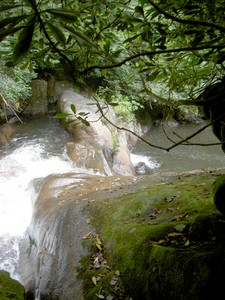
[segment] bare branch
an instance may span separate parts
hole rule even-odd
[[[170,152],[169,151],[172,149],[180,145],[182,145],[186,142],[190,140],[192,138],[196,136],[201,132],[203,131],[208,127],[212,125],[216,122],[220,120],[224,117],[224,114],[220,116],[208,124],[204,126],[198,130],[194,133],[182,140],[167,148],[166,151]],[[214,144],[218,145],[222,145],[224,143],[214,143],[212,144],[194,144],[197,145],[205,146],[216,145]],[[188,145],[190,145],[189,143]],[[193,143],[192,145],[194,145]]]
[[[185,139],[176,133],[175,131],[171,130],[174,135],[178,137],[181,140],[182,144],[180,145],[187,146],[212,146],[221,145],[224,144],[220,142],[214,143],[198,143],[188,142],[190,141],[183,142]],[[168,140],[174,144],[175,145],[177,145],[177,143],[170,138],[165,129],[165,127],[163,124],[162,129],[163,127],[163,131]]]
[[[7,108],[8,106],[8,109],[12,111],[16,117],[17,117],[21,124],[23,124],[22,120],[20,118],[13,107],[10,105],[9,104],[2,94],[0,94],[0,100],[1,98],[4,103]],[[7,118],[6,114],[5,116],[7,121],[8,121]]]
[[[96,101],[96,105],[98,109],[98,110],[101,114],[102,118],[103,118],[116,129],[121,131],[125,131],[130,133],[149,146],[155,148],[163,150],[168,152],[174,148],[180,145],[191,146],[189,145],[204,146],[209,146],[220,145],[224,144],[220,142],[218,143],[210,143],[206,144],[202,143],[195,143],[187,142],[191,139],[207,128],[212,125],[216,122],[220,120],[224,117],[224,114],[220,116],[211,122],[201,128],[194,133],[189,136],[185,138],[180,140],[179,142],[175,142],[171,139],[168,136],[168,139],[174,144],[168,147],[163,147],[159,145],[154,144],[148,141],[133,131],[127,128],[119,126],[115,124],[107,118],[106,114],[103,110],[100,103],[97,98],[93,96],[94,100]],[[104,103],[104,105],[109,105],[106,103]]]

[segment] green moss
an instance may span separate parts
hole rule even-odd
[[[4,271],[0,271],[0,299],[3,300],[13,299],[16,300],[24,300],[25,298],[25,293],[24,288],[18,281],[11,279],[9,273],[8,273]]]
[[[214,246],[222,242],[224,247],[225,230],[221,216],[216,210],[211,192],[212,183],[216,176],[208,174],[194,174],[186,176],[171,177],[155,184],[150,183],[132,192],[114,197],[106,195],[104,201],[97,201],[87,209],[92,218],[93,223],[103,242],[105,255],[109,264],[113,270],[120,270],[123,282],[129,294],[134,299],[208,299],[211,271],[211,264],[215,257],[222,257],[220,251],[215,256],[214,249],[220,249]],[[209,286],[204,290],[204,285]]]

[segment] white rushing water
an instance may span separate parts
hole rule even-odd
[[[33,191],[31,181],[36,178],[41,178],[53,173],[64,173],[74,171],[74,167],[67,157],[65,150],[65,144],[68,137],[60,131],[60,126],[53,121],[48,129],[38,131],[37,127],[37,123],[28,137],[25,133],[17,134],[10,145],[3,148],[0,153],[0,243],[0,269],[10,272],[11,276],[17,279],[17,264],[19,252],[19,243],[29,225],[32,214],[31,196]],[[53,135],[58,136],[62,133],[54,146],[51,141]]]

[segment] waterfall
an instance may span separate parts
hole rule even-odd
[[[34,120],[27,124],[18,126],[18,132],[10,144],[0,149],[0,245],[0,269],[4,270],[9,272],[13,278],[17,279],[17,264],[19,253],[19,244],[30,222],[32,214],[32,205],[31,201],[34,193],[31,182],[36,178],[41,178],[54,173],[64,173],[74,171],[74,167],[67,156],[65,148],[66,141],[71,138],[59,125],[54,119],[45,118],[45,119]]]

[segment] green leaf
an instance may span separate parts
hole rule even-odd
[[[89,125],[90,127],[90,124],[86,119],[79,117],[78,118],[84,125],[88,127]]]
[[[14,16],[16,17],[12,17],[6,18],[0,21],[0,29],[5,27],[6,25],[10,24],[14,25],[19,22],[29,17],[30,16]]]
[[[70,104],[72,105],[70,107],[73,113],[76,114],[76,108],[74,104]]]
[[[11,35],[24,28],[24,26],[20,26],[18,27],[12,27],[14,28],[7,29],[0,33],[0,41],[2,40],[7,36]]]
[[[0,7],[0,12],[8,10],[14,9],[18,7],[22,7],[22,5],[17,5],[9,6],[11,5],[7,6],[4,6]]]
[[[68,127],[69,125],[73,123],[73,125],[78,125],[78,123],[74,123],[74,120],[68,120],[70,121],[66,121],[62,123],[63,128],[64,127]]]
[[[82,40],[86,45],[90,47],[90,46],[95,48],[98,49],[98,45],[96,44],[92,41],[87,36],[71,27],[67,26],[68,25],[63,25],[64,28],[78,39]]]
[[[73,22],[77,21],[77,17],[78,17],[80,13],[70,10],[63,8],[59,9],[51,9],[45,10],[49,13],[58,18],[67,23],[75,23]]]
[[[152,72],[147,78],[148,81],[154,81],[160,72],[159,70],[156,70]]]
[[[143,23],[143,20],[142,19],[130,16],[128,16],[127,18],[126,16],[126,21],[130,23]]]
[[[36,1],[37,0],[25,0],[27,3],[28,4],[32,6],[33,8],[37,8]]]
[[[128,43],[142,35],[142,31],[141,33],[139,33],[125,40],[124,43]]]
[[[54,118],[59,119],[63,119],[69,117],[67,116],[71,116],[71,114],[67,113],[59,113],[55,115]]]
[[[79,112],[79,116],[85,116],[89,115],[89,112]]]
[[[115,107],[119,105],[118,103],[112,102],[108,102],[110,105],[111,106]]]
[[[136,6],[135,9],[135,11],[143,16],[144,16],[144,11],[142,7],[140,6]]]
[[[60,30],[59,26],[56,26],[49,22],[46,23],[47,26],[50,30],[54,37],[55,37],[57,41],[62,42],[64,45],[66,41],[66,39],[64,33]]]
[[[24,56],[25,57],[29,51],[31,44],[34,31],[35,27],[35,18],[32,18],[30,22],[27,25],[21,32],[18,39],[18,43],[15,46],[12,57],[13,60],[16,64],[23,60]]]

